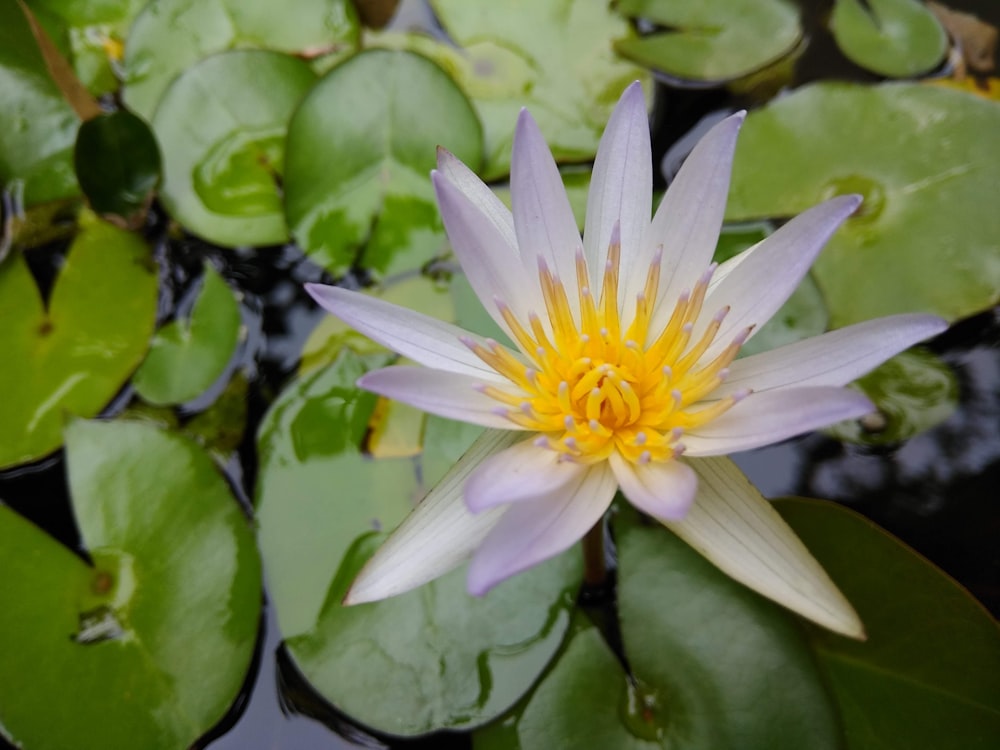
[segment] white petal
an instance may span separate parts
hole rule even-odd
[[[753,393],[721,416],[684,434],[681,440],[688,456],[715,456],[764,446],[844,420],[857,418],[875,410],[874,405],[863,395],[855,391],[838,387],[818,386],[767,391],[763,393]]]
[[[465,502],[470,511],[476,513],[495,506],[528,500],[555,492],[561,487],[578,478],[587,469],[583,465],[559,460],[559,452],[537,446],[533,437],[487,459],[471,476],[465,486]]]
[[[485,345],[485,340],[458,327],[371,296],[332,286],[308,283],[304,287],[318,304],[356,330],[382,345],[425,366],[475,376],[491,382],[507,382],[471,352],[460,340],[464,337]]]
[[[535,273],[527,275],[517,249],[489,217],[480,210],[455,184],[435,170],[431,175],[441,213],[452,248],[462,267],[470,284],[486,310],[502,329],[513,337],[496,304],[497,298],[506,303],[520,320],[527,320],[528,313],[538,309],[542,299]]]
[[[598,290],[607,258],[609,243],[614,225],[620,221],[621,263],[622,278],[627,279],[630,272],[637,270],[644,277],[650,261],[650,256],[640,256],[641,238],[650,221],[652,196],[652,161],[647,111],[641,83],[635,81],[623,93],[610,118],[600,142],[593,170],[588,196],[584,241],[585,252],[589,267],[592,287]],[[628,284],[622,283],[622,292]]]
[[[766,597],[831,630],[855,638],[865,638],[863,625],[853,608],[792,530],[731,461],[723,457],[690,462],[698,475],[699,487],[697,500],[683,520],[670,522],[664,524],[728,575]]]
[[[489,533],[473,556],[469,568],[467,584],[469,592],[475,595],[482,595],[504,580],[564,551],[581,538],[599,521],[611,502],[617,486],[614,476],[604,461],[590,467],[575,481],[546,496],[509,506],[501,519]]]
[[[737,136],[745,116],[745,112],[739,112],[716,124],[696,145],[671,183],[642,240],[642,258],[651,258],[661,247],[663,256],[658,297],[654,309],[653,322],[656,327],[662,326],[672,311],[673,303],[684,289],[690,289],[710,264],[718,239],[728,194],[732,161]],[[633,297],[645,282],[644,278],[638,280],[639,286],[628,291]]]
[[[902,314],[869,321],[843,328],[735,361],[729,368],[729,378],[711,394],[713,398],[726,396],[746,386],[757,393],[776,388],[829,385],[843,386],[916,343],[939,333],[947,328],[947,322],[935,316],[922,314]]]
[[[566,286],[576,286],[576,254],[582,247],[581,238],[557,166],[535,122],[527,110],[521,110],[515,131],[511,164],[511,197],[515,227],[520,251],[526,267],[537,268],[537,259],[540,255]],[[579,301],[575,293],[567,295],[575,315],[579,312]]]
[[[727,305],[731,308],[706,356],[711,357],[731,342],[738,332],[752,325],[754,334],[771,318],[797,287],[828,239],[846,218],[854,212],[861,200],[856,194],[833,198],[795,217],[749,251],[735,270],[709,289],[704,305],[704,311],[693,334],[695,341],[715,312]]]
[[[442,147],[437,148],[437,163],[439,172],[450,180],[480,211],[494,226],[511,248],[517,251],[517,241],[511,212],[483,181],[459,159]]]
[[[616,453],[612,453],[609,462],[623,493],[631,503],[645,513],[661,520],[679,520],[686,514],[696,496],[697,478],[694,472],[687,464],[677,460],[636,465],[626,460]]]
[[[485,459],[522,438],[518,433],[488,430],[479,437],[455,465],[406,518],[361,570],[344,599],[344,604],[356,604],[378,600],[406,592],[444,574],[468,558],[504,513],[501,508],[475,515],[468,512],[462,500],[462,488],[470,473]]]
[[[393,366],[367,373],[357,380],[357,386],[395,400],[404,402],[424,411],[443,417],[488,427],[521,431],[525,429],[500,414],[499,410],[504,409],[500,403],[477,390],[482,385],[482,380],[472,376],[420,367]]]

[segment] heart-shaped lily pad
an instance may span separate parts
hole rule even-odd
[[[353,261],[358,249],[365,244],[367,264],[385,273],[394,251],[414,243],[417,233],[430,243],[430,254],[403,264],[412,269],[442,251],[444,242],[428,172],[435,166],[437,144],[442,144],[475,169],[482,160],[482,131],[475,113],[462,92],[443,70],[424,57],[405,52],[373,50],[356,55],[330,71],[309,93],[289,125],[285,178],[287,219],[296,239],[312,258],[335,273],[343,272]]]
[[[749,114],[738,142],[727,214],[733,220],[794,215],[834,194],[860,193],[866,198],[858,213],[834,235],[812,270],[828,308],[833,328],[893,313],[916,311],[934,312],[952,321],[990,306],[1000,300],[1000,212],[994,211],[996,175],[1000,167],[1000,105],[944,87],[909,84],[860,85],[827,83],[806,87]]]
[[[124,100],[132,110],[150,119],[171,82],[199,61],[214,54],[236,48],[261,48],[310,56],[354,48],[359,32],[356,13],[350,0],[300,0],[288,6],[268,0],[150,0],[136,19],[129,32],[124,63],[125,75]]]
[[[285,130],[291,114],[316,77],[305,61],[277,52],[253,50],[225,52],[207,59],[186,70],[167,91],[152,123],[164,154],[164,177],[161,196],[168,210],[188,230],[215,243],[227,246],[249,245],[256,246],[280,243],[289,237],[282,206],[281,177],[284,170]]]
[[[0,469],[43,457],[60,446],[64,421],[67,414],[85,417],[94,416],[109,402],[141,360],[153,330],[157,297],[157,274],[148,248],[140,238],[99,220],[84,228],[72,245],[46,306],[22,255],[14,253],[0,265],[0,319],[6,322],[0,330],[0,347],[7,355],[0,373]]]
[[[521,0],[499,3],[488,0],[434,0],[430,1],[440,23],[459,48],[420,34],[371,34],[371,44],[408,48],[432,58],[450,73],[472,101],[485,129],[486,159],[480,174],[488,181],[508,175],[514,127],[520,107],[529,107],[558,161],[583,161],[592,159],[606,122],[623,89],[635,79],[650,80],[647,71],[617,57],[611,48],[611,40],[631,33],[628,24],[602,2],[565,3],[560,0]]]
[[[615,50],[624,57],[677,78],[698,81],[723,81],[748,75],[787,54],[799,43],[802,33],[799,23],[799,8],[787,0],[703,0],[697,3],[686,0],[622,0],[616,5],[618,12],[628,17],[645,19],[661,27],[647,36],[620,39],[615,42]]]
[[[188,440],[140,423],[75,422],[67,428],[67,451],[73,507],[92,566],[5,507],[0,506],[0,555],[5,578],[4,608],[0,609],[0,663],[4,674],[19,676],[0,682],[0,725],[6,735],[26,749],[174,750],[189,746],[223,717],[241,687],[252,656],[259,622],[261,581],[259,562],[248,522],[207,454]]]
[[[72,164],[72,151],[79,120],[50,77],[26,19],[17,2],[0,2],[0,85],[4,92],[4,102],[0,110],[0,131],[4,134],[0,142],[0,183],[10,186],[18,184],[21,201],[27,206],[77,195],[79,190]]]
[[[941,63],[947,50],[948,41],[946,33],[925,3],[918,0],[836,0],[830,19],[830,27],[841,51],[855,63],[876,73],[892,77],[909,77],[928,72]]]
[[[132,380],[138,393],[148,402],[157,405],[183,403],[199,396],[223,373],[238,343],[241,329],[240,311],[232,292],[226,283],[210,265],[206,265],[201,289],[188,320],[176,320],[162,327],[153,339],[149,353]]]

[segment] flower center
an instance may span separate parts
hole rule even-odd
[[[616,227],[610,246],[599,300],[591,293],[586,262],[581,250],[576,257],[576,294],[579,301],[579,315],[573,313],[565,287],[540,258],[539,278],[550,325],[548,331],[534,312],[525,327],[502,300],[497,301],[500,312],[527,358],[521,359],[491,339],[484,346],[470,340],[464,341],[478,357],[513,383],[513,390],[486,384],[480,391],[503,404],[496,411],[515,424],[541,433],[535,443],[559,452],[565,459],[590,463],[605,459],[615,450],[632,463],[669,460],[683,452],[682,433],[717,418],[748,393],[744,391],[708,402],[704,400],[727,377],[729,367],[750,332],[747,328],[714,357],[704,358],[729,308],[719,310],[696,339],[693,335],[716,264],[712,264],[692,289],[681,294],[665,327],[658,333],[648,328],[659,288],[660,254],[651,261],[644,290],[635,297],[635,316],[624,332],[618,308],[620,246]]]

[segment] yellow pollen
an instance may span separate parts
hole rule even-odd
[[[726,398],[705,401],[723,380],[751,329],[744,330],[711,358],[707,357],[729,308],[717,311],[706,323],[699,324],[714,264],[679,298],[663,331],[649,331],[653,300],[657,300],[661,257],[659,250],[647,270],[645,287],[634,298],[634,315],[624,332],[619,307],[620,245],[617,225],[610,242],[599,295],[595,296],[583,251],[576,251],[574,292],[568,292],[562,281],[539,258],[539,280],[547,323],[533,312],[525,325],[502,300],[496,300],[497,308],[524,356],[516,355],[490,339],[482,345],[470,339],[462,340],[480,359],[509,381],[511,386],[484,385],[479,391],[498,402],[496,411],[517,425],[540,433],[534,444],[560,453],[560,459],[588,463],[604,460],[614,451],[635,464],[668,461],[683,453],[683,434],[720,416],[746,395],[744,390]],[[578,312],[569,304],[573,293],[579,302]]]

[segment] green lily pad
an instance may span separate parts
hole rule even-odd
[[[431,58],[449,72],[474,105],[485,129],[486,157],[479,174],[489,181],[509,174],[512,139],[519,109],[529,107],[558,161],[586,161],[593,158],[608,117],[625,87],[637,78],[649,82],[648,72],[617,57],[611,49],[611,39],[632,33],[628,25],[603,2],[566,3],[559,0],[521,0],[499,4],[488,0],[431,0],[431,6],[456,47],[421,34],[384,33],[367,35],[368,44],[409,49]],[[441,144],[452,150],[449,141]]]
[[[746,76],[772,63],[792,51],[802,38],[798,7],[787,0],[705,0],[698,2],[683,0],[621,0],[616,6],[619,13],[630,18],[641,18],[656,24],[658,29],[646,36],[618,39],[613,47],[619,54],[635,62],[678,78],[696,81],[723,81]]]
[[[350,0],[301,0],[289,7],[266,0],[151,0],[136,19],[129,33],[124,63],[125,75],[124,100],[132,110],[150,119],[171,82],[199,61],[213,54],[236,48],[261,48],[307,56],[355,48],[359,33],[356,13]]]
[[[184,403],[198,397],[223,374],[238,344],[241,332],[240,311],[233,293],[218,273],[206,263],[203,278],[203,284],[188,320],[175,320],[160,329],[152,341],[149,353],[135,374],[133,384],[140,396],[152,404],[159,405]]]
[[[67,453],[74,510],[92,566],[5,507],[0,505],[0,555],[5,573],[5,605],[0,613],[0,660],[5,674],[22,677],[0,683],[0,721],[4,734],[23,747],[36,750],[148,748],[170,750],[189,746],[221,719],[238,694],[252,658],[258,626],[261,596],[260,568],[250,526],[208,456],[189,441],[145,424],[74,421],[67,429]]]
[[[878,74],[891,77],[912,77],[931,71],[943,61],[948,47],[947,34],[925,3],[913,0],[836,0],[830,20],[831,30],[840,49],[851,61]]]
[[[474,169],[482,160],[482,130],[468,100],[442,69],[424,57],[405,52],[373,50],[355,55],[329,72],[309,93],[289,125],[285,179],[287,218],[296,240],[314,260],[337,274],[351,265],[359,248],[366,244],[366,264],[383,273],[391,266],[393,252],[400,247],[429,247],[431,253],[419,260],[411,258],[404,263],[411,270],[443,250],[443,236],[428,172],[436,166],[436,145],[443,144]]]
[[[81,124],[77,136],[74,152],[74,165],[80,185],[92,208],[99,213],[128,217],[139,209],[147,205],[160,176],[161,164],[159,148],[149,126],[141,119],[125,109],[100,115]]]
[[[80,190],[72,166],[72,152],[79,120],[50,77],[26,19],[16,2],[0,2],[0,88],[4,93],[4,102],[0,110],[0,130],[4,135],[0,145],[0,182],[16,192],[25,206],[76,196]]]
[[[278,244],[288,239],[280,184],[284,170],[286,126],[293,111],[316,77],[305,61],[276,52],[252,50],[227,52],[208,58],[185,71],[166,92],[152,122],[163,152],[164,172],[161,196],[167,209],[186,229],[214,243],[226,246]]]
[[[117,70],[120,65],[124,41],[130,24],[145,4],[146,0],[101,0],[97,2],[80,2],[76,0],[29,0],[32,10],[61,50],[71,62],[76,75],[92,94],[98,95],[116,90],[119,85]]]
[[[1000,300],[1000,213],[993,211],[995,176],[1000,166],[1000,106],[984,99],[941,87],[899,83],[874,86],[828,83],[805,87],[749,114],[737,147],[727,216],[733,220],[794,215],[834,194],[858,192],[866,198],[860,210],[833,237],[812,269],[828,309],[832,328],[893,313],[925,311],[953,321],[988,307]]]
[[[809,626],[813,648],[838,704],[849,750],[989,750],[1000,745],[1000,631],[995,620],[957,583],[864,518],[838,506],[813,501],[789,500],[777,503],[778,510],[823,565],[860,614],[868,634],[867,643],[852,641]]]
[[[878,408],[878,413],[864,419],[844,422],[829,428],[828,432],[837,439],[872,445],[886,445],[898,443],[937,425],[953,414],[958,405],[959,389],[955,373],[941,360],[924,349],[914,349],[898,355],[856,381],[855,385],[871,399]]]
[[[6,322],[0,332],[0,347],[6,354],[6,364],[0,371],[0,469],[40,458],[61,446],[63,423],[67,414],[85,417],[94,416],[110,401],[142,359],[153,330],[157,299],[157,274],[148,248],[139,237],[98,221],[83,229],[72,245],[46,306],[23,257],[15,252],[0,265],[0,318]]]

